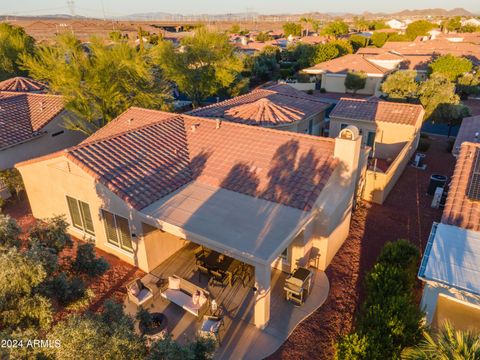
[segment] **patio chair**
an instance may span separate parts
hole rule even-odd
[[[206,276],[207,276],[207,283],[210,279],[210,275],[211,277],[210,270],[202,264],[197,264],[197,268],[199,279],[199,283],[201,280],[201,276],[202,274]]]
[[[150,287],[146,285],[138,278],[128,283],[126,287],[129,301],[133,303],[138,306],[145,306],[154,299],[154,291]]]
[[[232,274],[229,272],[223,272],[212,270],[211,269],[210,273],[212,277],[211,277],[210,281],[213,283],[217,283],[223,286],[228,285],[226,284],[231,285],[232,281]]]
[[[220,331],[224,326],[224,321],[223,316],[204,316],[203,321],[199,330],[198,331],[198,336],[204,338],[213,338],[217,342],[219,346],[221,345],[220,340]]]
[[[199,247],[195,249],[194,254],[196,260],[196,264],[199,265],[203,265],[204,261],[204,260],[208,254],[208,253],[204,247],[203,246],[199,246]]]

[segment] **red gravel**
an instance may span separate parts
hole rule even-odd
[[[447,141],[445,137],[431,137],[431,146],[427,153],[426,163],[428,167],[424,172],[408,166],[383,205],[365,204],[358,207],[354,214],[351,225],[350,235],[326,271],[331,286],[329,295],[324,305],[298,326],[278,351],[269,358],[274,359],[332,359],[334,354],[334,345],[338,338],[352,329],[355,313],[362,300],[361,287],[364,274],[373,266],[383,245],[388,241],[405,238],[423,249],[428,237],[433,221],[440,221],[441,210],[430,208],[431,197],[426,194],[430,176],[434,173],[451,176],[454,166],[454,157],[446,151]]]
[[[101,310],[104,301],[108,299],[115,299],[122,303],[126,295],[126,284],[136,278],[144,276],[144,272],[133,266],[126,263],[115,256],[96,248],[96,256],[103,256],[110,265],[110,269],[102,276],[91,279],[87,277],[83,277],[87,288],[93,290],[95,296],[87,310],[93,311],[97,311]],[[22,230],[22,238],[25,239],[28,235],[28,231],[35,221],[25,194],[22,194],[19,202],[9,202],[3,211],[16,219]],[[77,246],[83,241],[73,238],[74,242],[73,248],[66,249],[60,253],[59,264],[65,267],[68,273],[68,259],[75,257]],[[70,313],[65,310],[55,305],[57,311],[54,318],[57,321],[64,318]]]

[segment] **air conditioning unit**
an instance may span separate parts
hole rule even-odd
[[[431,207],[436,209],[439,208],[441,200],[443,195],[444,189],[443,187],[437,187],[435,191],[431,205]]]
[[[425,154],[421,153],[416,153],[416,154],[413,161],[412,166],[419,169],[425,170],[426,168],[426,164],[424,164],[424,160],[426,156]]]

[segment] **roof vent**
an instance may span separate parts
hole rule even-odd
[[[44,109],[44,101],[41,101],[40,104],[40,111],[43,111]]]
[[[129,125],[133,122],[134,118],[129,118],[127,121],[127,122]]]
[[[194,132],[195,132],[197,128],[199,125],[200,124],[192,124],[191,127],[191,131]]]
[[[221,123],[222,123],[221,119],[216,119],[216,129],[219,129],[221,127]]]
[[[475,134],[474,138],[475,142],[478,142],[480,134],[479,132],[475,132]]]

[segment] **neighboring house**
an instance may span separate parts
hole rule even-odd
[[[405,29],[406,27],[406,23],[396,19],[392,19],[386,22],[387,27],[388,26],[392,29],[398,30]]]
[[[447,319],[459,330],[475,329],[480,331],[480,180],[480,144],[464,142],[458,156],[442,219],[440,224],[435,223],[432,228],[423,257],[418,276],[425,283],[420,307],[426,312],[427,323],[439,328]]]
[[[461,22],[463,27],[464,26],[469,25],[471,26],[480,27],[480,19],[476,18],[472,18],[468,19],[463,19]]]
[[[25,77],[14,77],[0,82],[0,91],[11,92],[17,92],[40,93],[45,93],[48,87],[44,84],[35,80]]]
[[[257,89],[247,94],[235,97],[231,99],[194,110],[189,113],[192,115],[220,119],[233,122],[256,126],[260,126],[282,130],[319,135],[323,134],[325,110],[332,105],[316,97],[307,94],[294,88],[287,84],[277,84],[266,88]]]
[[[63,100],[61,96],[42,94],[6,92],[0,92],[0,170],[13,167],[15,163],[50,153],[77,144],[86,137],[80,132],[67,130],[64,126],[66,118],[72,115],[65,110]]]
[[[348,72],[362,72],[367,75],[366,86],[362,89],[356,92],[362,94],[374,95],[379,93],[379,88],[382,81],[386,75],[394,70],[388,69],[378,65],[362,56],[357,54],[349,54],[329,61],[321,63],[309,68],[303,69],[302,72],[309,74],[316,75],[319,86],[328,92],[343,93],[348,93],[344,83]]]
[[[324,271],[348,235],[355,185],[368,155],[355,128],[345,129],[337,139],[324,138],[210,119],[137,108],[131,108],[77,146],[16,165],[24,181],[33,214],[37,219],[66,213],[70,233],[77,237],[93,238],[96,246],[147,272],[152,270],[190,242],[202,245],[255,267],[255,290],[254,321],[256,326],[265,327],[270,316],[271,267],[288,272],[297,267],[310,264]]]
[[[461,146],[464,142],[468,142],[479,143],[480,141],[480,115],[476,115],[478,116],[468,117],[463,119],[458,133],[456,137],[454,145],[452,149],[452,153],[454,156],[458,156]]]
[[[421,105],[417,105],[382,101],[378,99],[354,99],[342,98],[337,104],[330,114],[330,122],[329,137],[337,137],[341,130],[346,127],[352,125],[356,126],[359,130],[365,145],[371,147],[370,164],[367,170],[363,193],[363,199],[377,203],[382,204],[404,170],[417,148],[420,136],[420,129],[422,125],[424,110]]]

